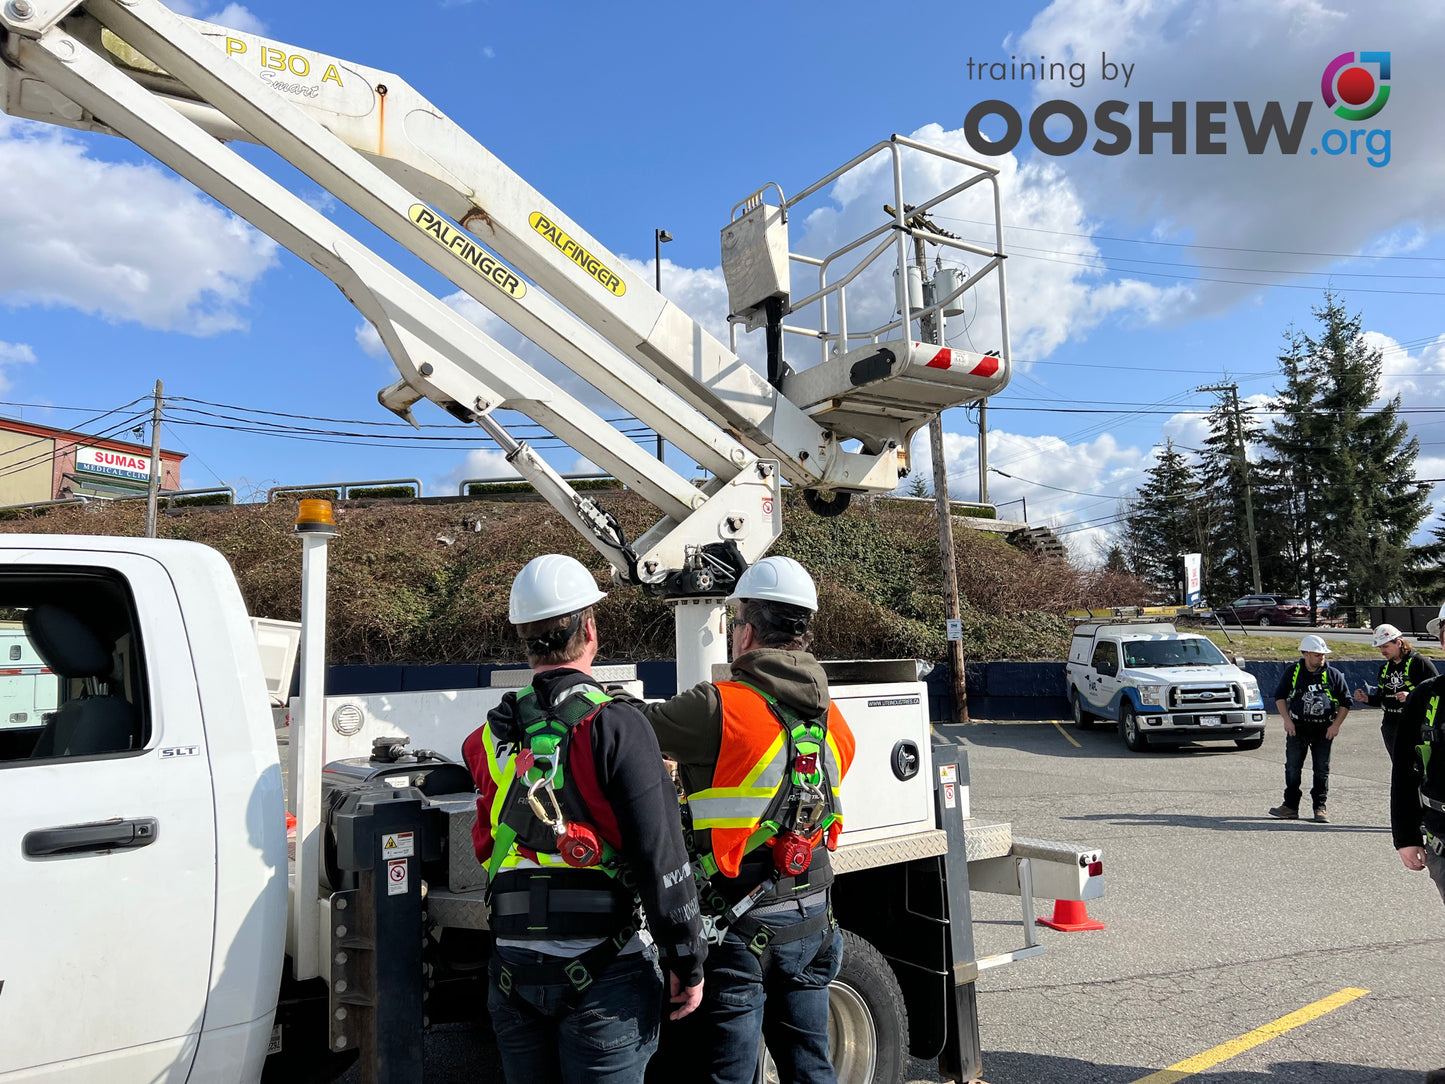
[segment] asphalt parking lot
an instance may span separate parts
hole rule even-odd
[[[1352,712],[1334,748],[1329,825],[1274,821],[1265,812],[1282,798],[1283,732],[1273,717],[1264,747],[1254,753],[1202,746],[1193,751],[1129,754],[1111,728],[1079,733],[1071,726],[1031,721],[956,727],[969,751],[974,815],[1013,822],[1015,835],[1085,842],[1104,850],[1106,897],[1088,906],[1106,931],[1068,934],[1044,930],[1045,955],[984,974],[980,980],[981,1024],[988,1084],[1227,1082],[1362,1082],[1402,1084],[1445,1062],[1445,1038],[1438,1025],[1445,989],[1445,909],[1426,875],[1403,870],[1388,833],[1388,762],[1378,730],[1378,711]],[[1019,944],[1017,900],[974,894],[979,953],[1002,951]],[[1206,1068],[1201,1065],[1239,1048],[1222,1046],[1333,995],[1356,990],[1343,1004]],[[1207,1052],[1208,1057],[1173,1072],[1159,1072]]]
[[[1415,1084],[1427,1068],[1445,1065],[1445,1037],[1438,1023],[1445,1001],[1445,912],[1426,874],[1404,871],[1390,843],[1387,806],[1388,768],[1375,710],[1352,712],[1334,748],[1329,825],[1275,821],[1265,812],[1282,798],[1283,733],[1273,716],[1264,747],[1252,753],[1217,745],[1135,755],[1124,750],[1112,727],[1079,732],[1070,723],[1008,722],[945,728],[969,750],[974,816],[1012,822],[1016,836],[1074,841],[1102,848],[1107,896],[1088,905],[1106,931],[1068,934],[1041,929],[1044,955],[985,973],[980,979],[980,1012],[987,1084],[1304,1084]],[[427,1079],[437,1082],[483,1079],[496,1065],[485,1028],[446,1024],[427,1038]],[[1006,951],[1021,945],[1017,899],[975,893],[973,901],[978,954]],[[910,1084],[938,1081],[930,1065],[913,1063]],[[1281,1033],[1250,1046],[1250,1033],[1272,1026]]]

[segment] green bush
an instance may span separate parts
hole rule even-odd
[[[412,499],[417,497],[416,487],[409,485],[396,485],[392,486],[358,487],[348,490],[347,499],[382,498],[403,498]]]
[[[230,493],[216,493],[174,498],[166,498],[167,507],[198,507],[231,505],[233,502]]]

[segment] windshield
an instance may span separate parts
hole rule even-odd
[[[1128,641],[1124,643],[1125,663],[1128,667],[1202,666],[1227,664],[1226,658],[1210,641],[1201,637],[1173,640]]]

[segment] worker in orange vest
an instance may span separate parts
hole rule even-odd
[[[844,825],[839,789],[853,758],[855,739],[829,695],[826,674],[810,652],[810,625],[818,607],[815,582],[797,561],[773,555],[746,569],[728,601],[736,605],[731,625],[732,681],[699,684],[666,702],[643,707],[664,754],[677,761],[683,798],[683,819],[710,939],[702,1006],[688,1018],[665,1027],[661,1048],[649,1071],[649,1080],[748,1084],[753,1081],[764,1036],[783,1083],[836,1084],[828,1043],[829,986],[841,967],[843,940],[832,914],[830,853]]]

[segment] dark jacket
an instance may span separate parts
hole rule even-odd
[[[591,723],[591,753],[599,794],[583,792],[582,799],[598,813],[599,831],[611,826],[604,822],[614,818],[622,854],[634,873],[650,930],[659,948],[662,965],[691,987],[702,980],[702,966],[706,953],[695,883],[690,873],[675,789],[663,763],[653,732],[632,702],[615,701],[602,707]],[[589,678],[576,669],[564,668],[537,673],[532,684],[542,708],[548,708],[562,691]],[[520,740],[516,727],[516,693],[509,692],[487,716],[497,742]],[[480,729],[464,743],[464,757],[482,791],[484,803],[489,801],[491,786]],[[479,827],[474,836],[479,860],[485,863],[491,852],[491,835],[486,829],[487,806],[479,803]],[[572,758],[584,751],[573,748]]]
[[[1436,676],[1417,686],[1405,703],[1391,753],[1392,765],[1390,796],[1391,831],[1395,849],[1423,845],[1422,826],[1434,836],[1445,838],[1445,814],[1422,806],[1419,800],[1419,789],[1422,779],[1421,761],[1417,746],[1421,744],[1424,719],[1430,700],[1434,697],[1445,697],[1445,676]],[[1445,755],[1444,749],[1434,755]]]
[[[1412,648],[1400,662],[1385,662],[1380,672],[1378,685],[1366,685],[1369,706],[1381,708],[1387,717],[1399,718],[1404,709],[1404,704],[1397,700],[1395,694],[1412,690],[1423,682],[1437,675],[1435,664]]]
[[[1292,720],[1305,725],[1330,725],[1341,707],[1348,709],[1350,705],[1349,689],[1341,671],[1326,662],[1319,671],[1310,674],[1302,659],[1285,669],[1274,695],[1274,700],[1287,700]]]

